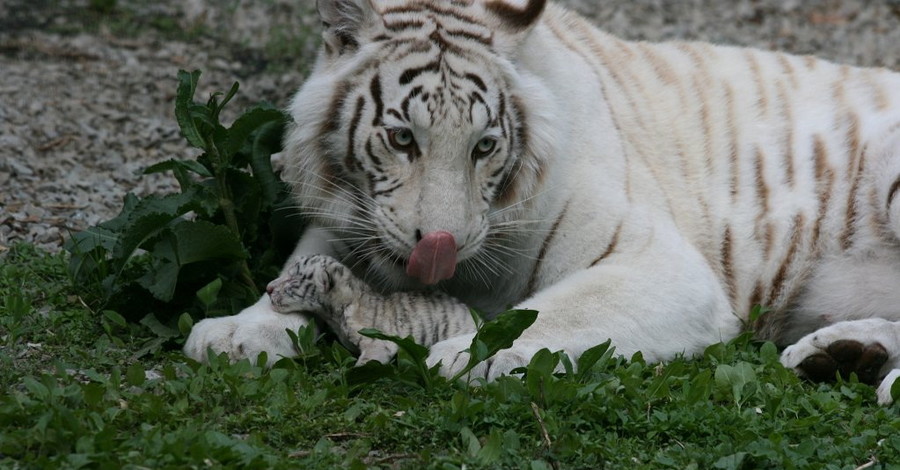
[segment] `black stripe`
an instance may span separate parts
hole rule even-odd
[[[478,88],[483,92],[487,92],[487,87],[483,80],[477,75],[472,73],[466,73],[463,77],[475,83]]]
[[[890,187],[887,198],[887,204],[885,208],[890,209],[894,198],[900,188],[900,175],[893,183]]]
[[[506,120],[509,118],[506,115],[506,98],[505,94],[501,91],[498,98],[499,104],[499,109],[498,116],[500,120],[501,128],[504,137],[506,137],[510,134],[508,132],[508,128],[506,125]],[[511,144],[515,144],[512,141]]]
[[[381,126],[384,106],[382,94],[382,88],[380,78],[380,74],[376,73],[373,77],[370,84],[370,92],[376,107],[375,110],[375,114],[373,120],[373,126]]]
[[[373,199],[377,197],[382,196],[388,195],[403,186],[404,184],[401,182],[382,190],[375,191],[371,194]]]
[[[415,28],[420,28],[424,27],[424,22],[417,20],[404,20],[391,23],[384,21],[384,26],[387,30],[395,32],[403,31],[403,30]]]
[[[351,170],[355,169],[359,165],[354,156],[355,150],[355,134],[362,115],[365,103],[364,97],[360,96],[357,100],[356,106],[353,118],[351,120],[350,127],[348,133],[348,145],[344,163],[347,168]]]
[[[382,162],[373,152],[371,140],[367,140],[365,146],[365,150],[367,155],[375,168],[380,171],[382,170]]]
[[[431,3],[425,4],[419,4],[389,8],[382,12],[382,16],[397,14],[418,13],[428,11],[444,16],[448,16],[456,19],[462,22],[481,26],[485,25],[474,17],[468,16],[448,8],[443,8],[436,4]]]
[[[552,241],[557,233],[558,228],[562,221],[566,216],[570,201],[567,201],[543,242],[528,283],[527,291],[527,296],[529,297],[534,294],[537,280],[537,276],[547,251]]]
[[[527,123],[524,111],[524,107],[518,98],[514,96],[511,104],[517,118],[518,125],[515,129],[513,134],[517,141],[516,143],[520,149],[524,150],[528,146],[527,131]]]
[[[324,123],[320,131],[321,134],[329,134],[338,130],[340,126],[341,116],[341,108],[343,107],[345,100],[351,89],[350,83],[343,82],[335,87],[335,92],[328,107],[327,119]]]
[[[612,237],[605,251],[588,266],[592,267],[598,264],[612,254],[617,246],[622,228],[622,223],[620,223],[617,228]]]
[[[411,100],[417,97],[422,94],[423,90],[423,86],[416,86],[410,91],[404,100],[401,105],[401,109],[404,117],[408,123],[411,119],[408,111]],[[422,98],[427,100],[427,94]]]
[[[488,46],[492,45],[492,37],[485,37],[475,33],[469,31],[459,30],[444,30],[445,34],[453,37],[465,39],[475,41]]]
[[[485,108],[488,115],[488,122],[492,124],[495,120],[490,107],[479,92],[472,92],[470,95],[470,121],[471,119],[472,109],[477,101],[482,104]]]
[[[393,116],[400,120],[404,120],[404,118],[402,114],[397,110],[393,108],[390,108],[386,110],[386,114],[392,115]]]
[[[405,70],[399,79],[399,85],[406,85],[413,81],[417,77],[423,73],[428,72],[434,72],[436,73],[440,71],[440,65],[439,61],[435,60],[423,66]]]

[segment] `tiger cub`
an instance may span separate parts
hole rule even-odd
[[[474,319],[465,305],[446,294],[436,293],[429,295],[413,292],[400,292],[382,295],[373,290],[368,284],[354,276],[350,270],[333,258],[321,255],[297,258],[286,267],[280,277],[268,284],[267,291],[274,310],[280,313],[308,313],[324,321],[346,347],[359,355],[357,364],[363,364],[371,360],[386,363],[397,353],[396,343],[361,336],[358,331],[365,328],[375,328],[386,334],[402,337],[411,336],[418,344],[429,346],[441,339],[475,331]],[[418,317],[418,312],[429,312],[428,317]]]
[[[295,252],[295,259],[318,254],[332,256],[377,293],[419,292],[413,312],[400,301],[376,302],[387,319],[391,308],[401,308],[393,332],[417,332],[433,342],[428,361],[450,377],[466,366],[473,333],[451,329],[431,337],[451,298],[490,315],[511,307],[539,311],[536,321],[513,344],[470,372],[490,380],[524,365],[542,347],[576,356],[609,339],[620,354],[656,361],[695,354],[748,328],[784,347],[783,364],[816,380],[853,372],[885,390],[900,373],[900,109],[900,74],[888,70],[856,68],[782,53],[698,43],[631,43],[606,34],[578,15],[544,0],[317,0],[324,38],[316,67],[293,99],[284,148],[285,176],[310,221]],[[276,312],[270,296],[235,316],[202,320],[195,326],[185,346],[186,354],[203,361],[208,348],[238,357],[293,355],[285,330],[309,322],[306,314]],[[362,302],[341,315],[351,328],[375,325]],[[768,306],[770,314],[749,318],[756,305]]]

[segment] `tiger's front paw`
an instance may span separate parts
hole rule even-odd
[[[515,369],[527,366],[530,362],[534,354],[545,347],[541,342],[520,339],[515,342],[512,347],[498,351],[496,354],[476,365],[467,375],[468,379],[482,378],[491,381],[503,375],[509,375]],[[441,363],[440,374],[449,378],[453,377],[466,368],[471,355],[466,351],[471,345],[475,334],[467,334],[448,339],[432,346],[426,362],[429,367]]]
[[[286,315],[272,311],[267,298],[263,297],[258,303],[233,316],[204,319],[194,325],[183,349],[185,355],[200,362],[209,362],[207,351],[211,350],[215,354],[225,353],[232,362],[246,358],[255,362],[260,354],[265,352],[267,357],[267,365],[270,366],[283,357],[292,357],[298,355],[286,330],[295,331],[309,322],[304,316],[294,314]]]

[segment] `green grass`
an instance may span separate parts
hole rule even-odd
[[[851,382],[828,385],[807,385],[779,365],[774,345],[754,343],[747,337],[710,347],[702,359],[677,359],[665,364],[647,364],[638,357],[627,361],[598,353],[591,369],[552,375],[559,357],[540,353],[528,368],[527,379],[509,377],[471,388],[432,376],[424,383],[407,356],[389,369],[389,379],[352,370],[353,359],[339,346],[324,341],[314,345],[300,335],[307,352],[303,359],[281,361],[270,371],[244,361],[233,365],[221,358],[208,365],[197,364],[178,353],[181,335],[172,336],[163,328],[123,323],[120,314],[88,311],[68,282],[63,255],[48,255],[21,244],[0,259],[0,468],[529,468],[852,468],[874,462],[870,468],[887,468],[900,461],[900,419],[897,409],[876,406],[873,388]]]

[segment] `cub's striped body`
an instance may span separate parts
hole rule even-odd
[[[539,310],[538,322],[479,372],[493,376],[523,364],[538,348],[563,349],[574,356],[609,337],[623,355],[639,351],[652,361],[695,352],[738,333],[755,304],[773,309],[753,327],[763,336],[788,346],[784,361],[791,367],[846,368],[822,345],[803,335],[841,321],[881,317],[880,331],[900,328],[900,217],[900,75],[891,71],[842,66],[808,57],[696,43],[634,43],[611,37],[565,9],[540,1],[319,0],[325,39],[319,63],[291,104],[295,122],[286,141],[288,173],[300,204],[314,219],[295,255],[327,254],[338,259],[380,292],[439,290],[490,314],[511,305]],[[267,298],[236,317],[200,322],[185,351],[201,359],[207,346],[232,351],[244,331],[277,330],[306,321],[299,315],[275,315]],[[900,341],[871,337],[872,322],[841,323],[832,340],[851,339],[862,351],[878,341],[885,353],[866,366],[886,375],[900,353]],[[471,334],[434,343],[430,357],[450,374],[466,363]],[[272,339],[244,346],[244,351],[280,351]]]
[[[296,258],[284,270],[283,274],[268,285],[267,292],[275,311],[285,314],[292,313],[312,314],[323,321],[337,334],[340,341],[351,350],[359,354],[359,365],[372,360],[387,363],[399,350],[395,343],[377,340],[359,335],[359,331],[366,328],[374,328],[384,333],[404,338],[411,337],[419,344],[432,344],[441,339],[476,331],[474,319],[465,305],[443,293],[397,292],[387,295],[381,295],[370,288],[367,283],[357,278],[337,260],[323,255]],[[427,316],[422,317],[421,312],[428,312]]]

